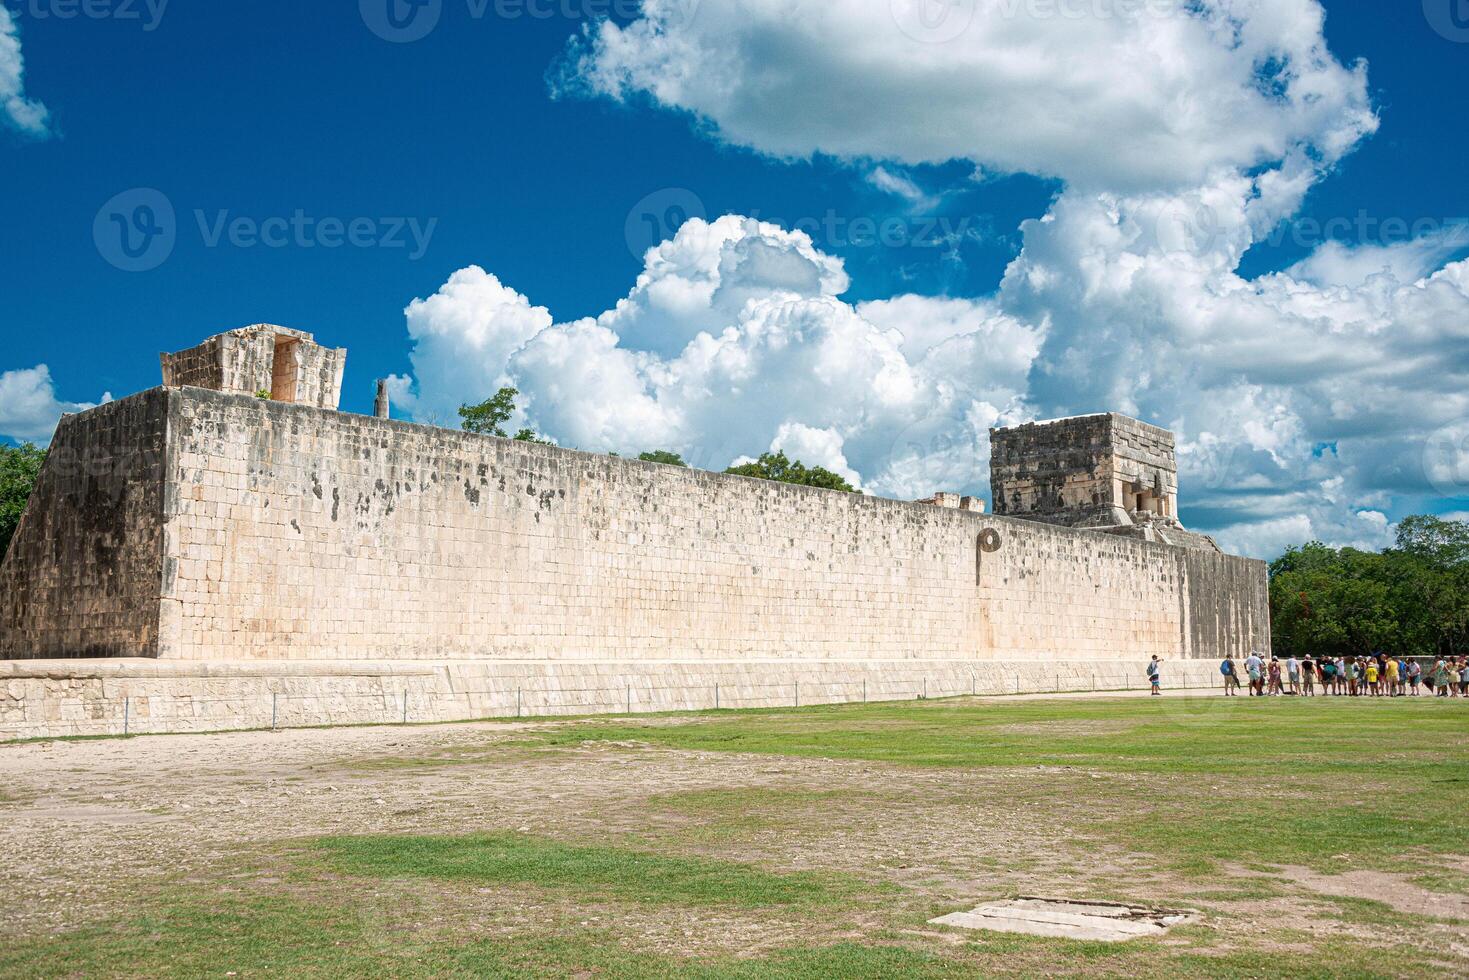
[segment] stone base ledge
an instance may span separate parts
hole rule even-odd
[[[967,696],[1134,690],[1147,688],[1146,661],[850,661],[808,660],[674,661],[328,661],[300,662],[110,660],[0,662],[0,740],[72,736],[154,734],[336,725],[447,722],[484,719],[800,706]],[[1165,686],[1174,689],[1218,686],[1217,665],[1211,661],[1171,661],[1164,666]]]

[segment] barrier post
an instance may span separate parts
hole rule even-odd
[[[406,725],[408,721],[408,693],[405,689],[402,696],[402,723]]]
[[[278,695],[276,692],[272,692],[272,711],[271,730],[273,731],[277,730],[277,720],[278,716],[277,705]]]
[[[125,736],[129,734],[130,722],[130,698],[126,697],[124,699],[124,734]]]

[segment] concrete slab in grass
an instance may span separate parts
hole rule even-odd
[[[1170,928],[1194,920],[1199,913],[1189,910],[1163,910],[1120,904],[1034,897],[1022,897],[983,905],[970,911],[958,912],[931,920],[932,924],[961,928],[1026,934],[1047,937],[1109,942],[1117,942],[1164,935]]]

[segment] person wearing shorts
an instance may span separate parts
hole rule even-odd
[[[1415,660],[1409,662],[1406,673],[1412,696],[1420,696],[1420,689],[1422,669],[1420,664]]]
[[[1158,656],[1154,655],[1147,669],[1151,687],[1151,694],[1154,696],[1161,696],[1161,662]]]
[[[1223,680],[1225,696],[1237,696],[1237,691],[1241,685],[1238,673],[1238,666],[1234,663],[1232,655],[1227,655],[1220,665],[1220,670]]]
[[[1310,697],[1315,696],[1315,687],[1317,668],[1315,660],[1309,655],[1301,661],[1301,676],[1303,683],[1303,695]]]
[[[1263,661],[1258,653],[1253,652],[1245,661],[1245,665],[1250,681],[1250,696],[1259,696],[1263,694],[1262,679]]]

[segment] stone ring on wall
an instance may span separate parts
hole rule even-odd
[[[985,553],[995,553],[1000,549],[1002,540],[998,531],[992,528],[984,529],[980,534],[978,541],[980,550]]]

